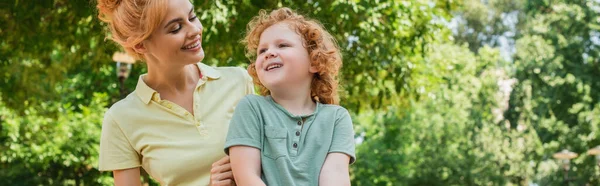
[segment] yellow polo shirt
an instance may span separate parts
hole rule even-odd
[[[199,68],[203,76],[197,85],[193,97],[193,115],[175,103],[165,100],[161,100],[159,93],[152,89],[143,81],[144,75],[140,76],[136,89],[124,99],[114,104],[105,114],[100,143],[99,170],[106,171],[142,167],[156,180],[162,185],[209,185],[211,164],[225,156],[223,148],[233,111],[239,100],[247,94],[253,93],[253,86],[251,78],[244,69],[235,67],[211,67],[198,62]]]

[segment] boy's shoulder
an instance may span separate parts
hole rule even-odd
[[[319,110],[320,113],[326,113],[326,115],[332,116],[336,116],[333,118],[338,119],[348,117],[350,117],[350,115],[349,111],[345,108],[339,105],[329,104],[321,104],[321,108]]]
[[[248,94],[244,96],[244,98],[239,102],[243,103],[242,102],[249,105],[253,106],[257,106],[257,107],[262,105],[268,103],[268,101],[267,96],[264,96],[252,94]]]
[[[332,110],[340,112],[347,112],[349,111],[345,108],[339,105],[331,104],[321,104],[321,107],[325,110]]]

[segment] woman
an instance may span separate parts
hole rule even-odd
[[[100,145],[99,170],[104,171],[113,171],[115,185],[140,185],[140,167],[147,171],[149,175],[163,185],[232,185],[232,175],[228,159],[222,150],[229,123],[235,106],[244,95],[253,93],[252,79],[244,69],[229,67],[211,67],[198,62],[204,58],[204,52],[201,44],[202,26],[195,14],[193,5],[187,0],[98,0],[99,18],[109,26],[112,35],[111,39],[121,45],[129,54],[147,63],[148,73],[140,76],[135,90],[124,99],[114,104],[105,114]]]

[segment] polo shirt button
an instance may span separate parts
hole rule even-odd
[[[293,146],[295,148],[297,148],[297,143],[294,143]]]
[[[296,124],[301,125],[302,123],[302,121],[298,121],[298,123]]]
[[[295,134],[297,135],[295,136],[297,136],[301,135],[300,134],[299,130],[298,132],[297,130]]]

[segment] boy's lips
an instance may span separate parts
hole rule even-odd
[[[279,61],[276,61],[268,63],[264,69],[266,72],[267,70],[267,72],[272,70],[275,69],[283,67],[283,63],[282,63]]]

